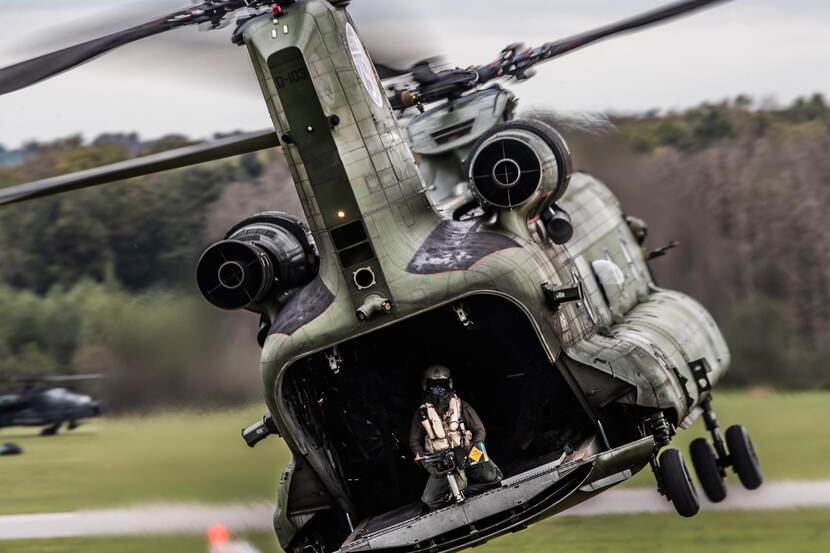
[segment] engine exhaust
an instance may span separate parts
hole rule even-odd
[[[229,231],[224,240],[214,243],[203,252],[197,267],[197,283],[201,292],[208,301],[219,308],[231,310],[251,307],[266,300],[274,293],[306,284],[316,276],[319,268],[319,254],[307,226],[301,220],[280,212],[267,212],[247,219],[237,224]]]

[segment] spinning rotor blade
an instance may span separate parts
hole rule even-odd
[[[65,382],[78,381],[95,380],[106,379],[108,375],[102,374],[81,374],[77,375],[69,375],[47,376],[40,378],[39,380],[50,382]]]
[[[61,375],[28,375],[0,378],[0,383],[24,383],[47,382],[62,382],[81,381],[105,379],[109,377],[105,374],[96,373],[96,374]]]
[[[429,62],[422,62],[412,67],[409,73],[416,86],[400,88],[390,87],[392,94],[388,97],[394,110],[403,111],[412,106],[457,98],[466,92],[496,79],[511,78],[526,80],[535,75],[534,66],[611,36],[635,30],[698,10],[728,0],[682,0],[636,16],[533,48],[528,48],[518,42],[505,47],[496,59],[490,63],[464,69],[459,68],[436,71]]]
[[[592,43],[614,35],[631,31],[669,19],[683,15],[714,4],[724,2],[729,0],[684,0],[634,16],[630,18],[587,31],[562,39],[545,44],[543,48],[547,50],[545,58],[548,59],[562,55]]]
[[[409,69],[397,69],[381,63],[375,63],[375,67],[381,80],[385,80],[400,76],[409,73]]]
[[[264,5],[265,0],[206,0],[201,3],[178,11],[132,28],[117,32],[10,66],[0,69],[0,95],[15,91],[31,85],[77,66],[109,51],[135,41],[184,26],[206,23],[218,27],[228,14],[242,8]]]
[[[0,189],[0,206],[126,179],[155,173],[271,148],[278,146],[280,142],[273,130],[263,130],[198,144],[74,173]]]
[[[182,25],[182,21],[173,20],[178,14],[172,14],[138,26],[53,52],[0,69],[0,96],[24,88],[75,67],[109,51],[134,41],[167,31]]]
[[[241,8],[257,9],[272,4],[263,0],[205,0],[198,4],[125,30],[87,41],[0,69],[0,95],[7,94],[27,87],[71,69],[119,47],[141,39],[189,25],[208,23],[217,27],[231,13]],[[412,56],[423,57],[422,41],[434,44],[435,40],[425,40],[424,33],[421,29],[417,39],[401,40],[401,36],[395,36],[398,48],[389,48],[387,40],[383,40],[374,53],[378,54],[379,60],[377,68],[382,79],[392,78],[406,73],[411,61],[407,62],[402,59],[401,51],[414,50]],[[388,14],[382,8],[387,2],[369,1],[368,5],[373,10]],[[387,20],[368,19],[369,28],[384,27]],[[104,22],[110,28],[123,18],[123,13],[118,18],[108,17]],[[217,43],[208,43],[208,47],[218,50]],[[399,18],[400,6],[394,12]],[[192,37],[188,37],[188,43],[193,43]],[[199,48],[205,49],[204,40]],[[213,79],[212,86],[217,86],[217,82]]]

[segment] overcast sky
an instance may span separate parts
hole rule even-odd
[[[596,44],[540,67],[538,77],[514,87],[524,107],[545,106],[562,111],[639,111],[652,108],[671,109],[746,93],[758,99],[773,98],[784,103],[799,95],[821,92],[830,95],[830,73],[827,60],[830,49],[830,0],[736,0],[662,26]],[[0,97],[0,143],[12,148],[30,139],[46,140],[79,132],[90,138],[101,132],[137,131],[147,138],[174,132],[200,137],[237,129],[250,130],[268,127],[270,123],[245,51],[229,43],[229,28],[211,33],[185,29],[135,43],[72,71],[24,90]],[[441,54],[460,66],[489,62],[506,43],[521,41],[533,46],[665,4],[658,0],[353,0],[351,10],[374,57],[399,60],[405,52],[411,62],[425,55]],[[124,28],[179,8],[186,0],[1,0],[0,67],[72,43]]]

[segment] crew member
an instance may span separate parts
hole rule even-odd
[[[641,247],[645,247],[644,243],[648,235],[648,226],[644,220],[640,218],[628,215],[626,215],[625,220],[633,234],[637,242]]]
[[[425,371],[422,381],[423,403],[413,416],[410,433],[410,448],[417,462],[421,462],[426,455],[452,449],[463,453],[455,458],[466,459],[469,452],[477,457],[481,454],[486,455],[483,446],[486,436],[484,425],[475,410],[455,393],[449,369],[442,365],[432,365]],[[469,496],[490,487],[501,479],[501,470],[489,458],[466,470],[464,465],[458,465],[458,475],[456,479]],[[430,509],[435,509],[446,503],[449,498],[449,484],[447,477],[431,474],[420,500]]]

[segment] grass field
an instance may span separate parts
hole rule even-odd
[[[480,553],[526,553],[549,552],[589,553],[697,553],[704,551],[722,553],[813,553],[830,551],[830,511],[812,510],[756,513],[703,513],[692,519],[682,519],[673,515],[625,515],[594,517],[562,517],[546,520],[522,532],[497,539],[475,550]],[[204,553],[208,550],[205,538],[198,536],[35,540],[0,542],[0,550],[18,553],[65,553],[82,551],[87,553]],[[276,553],[280,550],[271,534],[241,535],[263,553]]]
[[[156,501],[184,501],[227,502],[274,497],[279,474],[288,462],[290,456],[282,441],[274,438],[263,441],[253,450],[245,445],[240,435],[240,429],[263,415],[263,406],[238,410],[186,413],[97,420],[72,432],[63,431],[55,437],[42,438],[32,429],[4,429],[0,434],[0,441],[13,441],[25,448],[22,456],[0,458],[0,488],[3,498],[0,504],[0,514],[66,511],[82,508],[122,505]]]
[[[262,406],[237,410],[159,415],[143,418],[106,418],[52,438],[39,438],[36,429],[2,429],[0,441],[15,441],[25,448],[24,456],[0,458],[0,514],[62,511],[160,501],[201,501],[211,503],[273,498],[279,474],[290,456],[280,439],[273,438],[263,441],[253,451],[245,446],[239,434],[241,428],[261,416]],[[767,479],[830,479],[830,438],[822,426],[830,417],[830,392],[761,396],[728,393],[720,394],[715,403],[722,425],[742,422],[750,429],[761,457]],[[699,421],[691,431],[681,433],[675,443],[684,449],[691,438],[702,433],[702,425]],[[651,475],[646,471],[627,485],[653,486]]]

